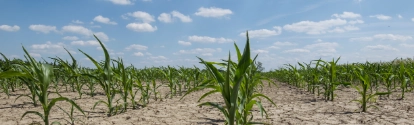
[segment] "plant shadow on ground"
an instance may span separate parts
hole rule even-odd
[[[199,118],[202,119],[206,120],[206,122],[197,122],[197,124],[210,124],[215,125],[222,124],[226,121],[225,120],[219,119],[214,119],[205,117],[203,118]]]

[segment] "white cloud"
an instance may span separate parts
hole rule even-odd
[[[205,36],[200,36],[192,35],[194,36],[189,36],[188,39],[189,40],[193,42],[209,43],[224,43],[233,42],[233,40],[232,39],[222,38],[224,37],[216,38]]]
[[[2,30],[10,32],[15,32],[19,30],[20,28],[20,27],[16,25],[12,26],[6,25],[0,25],[0,30]]]
[[[331,30],[328,31],[328,32],[341,33],[345,32],[345,30],[341,28],[337,27],[335,29]]]
[[[63,32],[69,32],[83,35],[87,36],[91,36],[93,33],[92,31],[82,26],[72,25],[67,25],[69,26],[64,26],[62,29]]]
[[[399,41],[405,41],[414,39],[410,36],[397,35],[391,34],[379,34],[372,36],[377,39],[384,40]]]
[[[267,48],[271,49],[280,49],[280,47],[276,46],[271,46]]]
[[[172,18],[170,14],[166,13],[162,13],[158,16],[158,20],[165,23],[169,23],[172,22]]]
[[[410,36],[399,35],[393,34],[377,34],[371,37],[362,37],[354,38],[350,38],[350,41],[373,41],[374,39],[377,40],[382,40],[397,41],[401,41],[403,42],[414,39]]]
[[[127,50],[146,50],[149,48],[146,46],[137,44],[133,44],[125,48]]]
[[[61,42],[57,43],[53,43],[49,41],[45,42],[47,43],[41,44],[34,44],[30,46],[32,52],[38,53],[42,53],[50,55],[61,54],[67,53],[64,49],[65,45],[66,46],[65,44]]]
[[[309,53],[310,51],[306,49],[292,49],[284,51],[284,53]]]
[[[196,11],[195,15],[205,17],[212,17],[216,18],[221,17],[232,14],[234,13],[229,9],[225,9],[213,7],[207,8],[202,7],[200,8],[199,8],[197,12]]]
[[[215,48],[217,49],[209,48],[195,48],[197,49],[185,50],[179,50],[179,52],[177,53],[173,53],[176,54],[200,54],[204,56],[213,56],[213,53],[217,52],[221,52],[223,50],[220,48]]]
[[[173,11],[171,12],[172,16],[172,17],[176,17],[180,19],[182,23],[183,22],[192,22],[192,19],[188,16],[184,15],[181,13],[177,11]]]
[[[260,49],[256,49],[258,50],[253,50],[254,53],[269,53],[269,51]]]
[[[352,31],[359,30],[359,28],[355,26],[351,25],[347,25],[349,26],[344,26],[343,28],[348,31]]]
[[[353,24],[351,25],[357,24],[361,24],[365,22],[362,20],[358,20],[360,19],[356,20],[353,20],[349,21],[349,24]]]
[[[155,60],[165,60],[169,59],[163,56],[153,56],[151,57],[150,58],[150,59]]]
[[[145,55],[141,52],[138,52],[134,53],[134,56],[143,56]]]
[[[361,16],[362,15],[351,12],[345,12],[347,11],[343,12],[342,14],[335,14],[331,15],[334,17],[341,18],[360,18]]]
[[[103,41],[108,41],[109,39],[109,38],[105,33],[101,32],[98,32],[96,33],[93,34],[100,40]]]
[[[41,54],[35,53],[30,53],[29,52],[30,56],[35,57],[41,57]]]
[[[404,18],[403,17],[403,16],[399,14],[396,16],[400,19]]]
[[[213,56],[213,54],[211,53],[203,53],[200,55],[205,56]]]
[[[190,17],[183,14],[177,11],[173,11],[170,13],[162,13],[158,16],[158,20],[165,23],[169,23],[173,22],[173,18],[177,18],[182,22],[189,23],[187,22],[192,22],[192,19]]]
[[[153,0],[141,0],[144,2],[151,2]]]
[[[57,32],[56,27],[54,26],[40,25],[40,24],[38,25],[30,25],[29,28],[31,30],[41,32],[46,34],[52,31]]]
[[[392,19],[392,17],[381,14],[377,14],[379,15],[372,15],[368,17],[375,18],[376,18],[380,20],[388,20]]]
[[[362,49],[362,50],[369,51],[380,51],[385,50],[394,51],[398,51],[398,49],[394,48],[389,45],[375,45],[371,46],[367,46]]]
[[[339,33],[343,33],[347,31],[352,31],[359,30],[359,28],[355,26],[351,25],[346,25],[348,26],[339,27],[335,27],[335,29],[327,31],[330,32]]]
[[[85,41],[80,40],[78,41],[72,41],[71,44],[72,45],[87,46],[100,46],[99,42],[95,40],[91,40]]]
[[[400,45],[400,46],[410,48],[414,48],[414,44],[409,44],[403,43],[401,44]]]
[[[191,44],[191,42],[179,41],[178,40],[178,44],[186,46],[190,46]]]
[[[129,13],[125,14],[125,15],[133,17],[137,20],[140,20],[145,23],[150,23],[155,21],[154,17],[148,13],[147,12],[139,11],[135,11],[137,12]],[[123,16],[123,18],[126,18],[126,16]]]
[[[93,19],[94,21],[106,24],[117,25],[117,23],[113,21],[110,21],[110,19],[102,16],[100,15],[97,16]]]
[[[155,26],[150,25],[152,24],[146,23],[131,23],[127,25],[126,28],[127,28],[134,31],[139,32],[153,32],[157,30],[157,27]]]
[[[93,25],[95,26],[89,26],[92,28],[101,28],[101,26],[97,25]]]
[[[282,28],[278,26],[274,26],[276,27],[272,27],[276,30],[272,30],[264,29],[254,30],[248,31],[249,37],[252,38],[261,38],[273,36],[280,35],[282,31]],[[244,37],[245,37],[247,33],[243,32],[238,35]]]
[[[83,22],[79,20],[72,20],[72,23],[79,24],[83,24]]]
[[[36,49],[63,49],[64,44],[62,43],[54,44],[49,41],[47,42],[45,43],[47,44],[33,44],[31,47],[31,48]]]
[[[134,3],[130,0],[108,0],[111,2],[115,4],[122,5],[133,5]]]
[[[319,39],[318,39],[314,42],[323,42],[323,40]]]
[[[326,20],[317,22],[309,21],[303,21],[296,23],[290,24],[283,26],[283,29],[295,32],[303,33],[302,32],[313,35],[316,34],[323,34],[328,32],[333,27],[341,26],[347,24],[347,21],[342,19],[329,19],[331,20]]]
[[[71,40],[72,41],[80,39],[79,38],[75,36],[66,36],[61,39],[66,40]]]
[[[316,50],[318,52],[325,53],[323,52],[329,53],[331,53],[336,52],[335,48],[339,46],[338,43],[334,42],[320,42],[318,43],[307,45],[303,48],[310,50]]]
[[[336,49],[339,45],[338,43],[334,42],[324,42],[317,40],[320,42],[315,42],[317,43],[307,45],[302,48],[290,49],[291,50],[282,51],[285,53],[308,53],[313,52],[311,53],[315,56],[321,57],[322,56],[332,56],[337,52]]]
[[[350,38],[350,41],[371,41],[374,39],[371,37],[360,37],[356,38]]]
[[[414,22],[414,18],[410,19]],[[0,27],[1,27],[1,26],[0,25]]]
[[[298,45],[296,43],[286,42],[278,42],[280,41],[276,42],[272,45],[279,46],[291,46]]]

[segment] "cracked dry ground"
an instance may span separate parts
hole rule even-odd
[[[265,107],[268,111],[269,115],[268,119],[260,117],[258,110],[254,111],[255,116],[253,120],[271,124],[367,124],[371,125],[378,124],[414,124],[414,112],[413,108],[414,104],[414,97],[412,92],[406,93],[406,99],[402,100],[398,100],[399,92],[393,93],[389,99],[378,100],[372,104],[376,106],[380,109],[369,108],[367,113],[360,113],[359,104],[355,102],[349,102],[360,97],[353,88],[348,88],[340,87],[336,92],[337,96],[333,102],[325,102],[322,98],[309,93],[304,90],[282,83],[277,83],[279,86],[264,87],[263,93],[272,99],[278,106],[272,106],[267,101],[263,102]],[[85,110],[86,116],[82,116],[78,111],[75,111],[76,118],[83,122],[77,122],[77,124],[100,125],[110,125],[114,124],[121,125],[140,125],[163,124],[179,125],[196,124],[224,124],[223,115],[216,109],[209,107],[198,107],[196,102],[201,95],[208,90],[203,90],[191,94],[180,100],[179,96],[169,99],[164,99],[160,101],[151,100],[147,107],[134,110],[129,108],[127,112],[110,117],[105,116],[106,106],[100,105],[94,110],[91,109],[96,101],[105,99],[105,96],[101,94],[94,97],[84,95],[82,99],[77,99],[77,93],[71,92],[62,92],[63,96],[70,97]],[[18,90],[8,100],[4,93],[0,94],[0,124],[5,125],[24,125],[41,122],[39,117],[31,114],[20,120],[22,114],[26,111],[32,110],[37,111],[41,111],[41,107],[33,107],[28,98],[23,97],[14,102],[15,98],[21,94],[28,94],[28,90]],[[60,121],[63,125],[68,123],[64,120],[69,118],[59,108],[54,107],[49,121]],[[222,99],[219,94],[215,94],[202,100],[202,102],[207,101],[218,102]],[[64,108],[65,110],[69,110],[70,106],[67,102],[59,102],[57,105]],[[169,89],[164,86],[159,89],[162,95],[169,93]],[[50,97],[57,97],[54,93]]]

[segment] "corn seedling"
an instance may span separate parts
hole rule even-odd
[[[367,104],[368,102],[373,100],[377,95],[383,95],[390,94],[390,92],[383,92],[369,93],[367,92],[371,85],[371,81],[369,75],[365,70],[364,72],[364,68],[360,66],[355,66],[354,68],[354,72],[357,77],[360,81],[360,86],[353,86],[358,92],[360,94],[362,98],[359,100],[352,100],[358,102],[361,104],[362,112],[366,112],[368,107],[369,108],[372,107],[377,108],[377,107],[373,105],[367,106]]]
[[[104,52],[105,58],[103,64],[98,63],[97,61],[87,54],[81,50],[78,51],[82,52],[89,60],[91,60],[94,65],[95,65],[97,69],[97,73],[95,74],[81,74],[83,75],[93,79],[97,80],[102,89],[103,89],[107,99],[106,101],[100,100],[94,104],[93,109],[98,105],[102,103],[106,105],[108,109],[107,117],[116,114],[117,106],[113,106],[113,100],[117,92],[118,94],[119,92],[120,91],[116,89],[114,84],[112,80],[114,74],[110,65],[110,59],[111,61],[109,54],[107,50],[100,40],[94,35],[94,36],[98,41]]]
[[[22,72],[22,74],[28,74],[24,76],[27,77],[32,80],[33,80],[33,87],[36,91],[33,91],[38,98],[43,109],[43,115],[39,112],[35,111],[28,111],[23,114],[21,118],[22,118],[28,114],[33,114],[37,115],[42,118],[42,119],[45,124],[45,125],[49,125],[49,117],[51,109],[52,109],[56,102],[61,101],[66,101],[76,108],[84,114],[83,110],[73,101],[65,97],[61,97],[55,98],[49,100],[48,96],[49,94],[48,89],[51,82],[53,78],[53,69],[51,65],[39,63],[33,58],[29,54],[23,46],[23,49],[26,54],[26,58],[30,63],[29,72]]]
[[[226,124],[232,125],[237,124],[255,124],[256,122],[251,121],[253,117],[250,112],[252,108],[255,104],[259,105],[260,109],[264,110],[260,103],[261,102],[253,99],[260,97],[266,98],[274,104],[270,99],[262,94],[254,92],[259,82],[256,81],[258,76],[254,75],[254,62],[257,56],[252,60],[250,57],[250,46],[249,42],[248,33],[246,33],[247,39],[243,54],[241,54],[236,44],[235,45],[238,57],[238,62],[236,63],[231,61],[230,52],[227,60],[225,60],[226,63],[209,62],[205,61],[201,58],[198,59],[204,64],[208,72],[212,79],[205,80],[201,85],[188,91],[184,96],[194,91],[208,88],[212,89],[212,90],[202,95],[198,101],[214,93],[220,93],[224,100],[225,105],[223,106],[217,103],[211,102],[205,102],[198,105],[200,106],[211,106],[218,109],[222,112],[226,119]],[[221,65],[226,67],[225,71],[220,72],[214,65]],[[251,116],[248,120],[247,116]]]
[[[70,112],[68,112],[59,106],[56,106],[63,111],[69,118],[69,120],[65,119],[63,120],[67,121],[70,125],[75,125],[75,122],[78,121],[83,123],[84,125],[84,122],[79,119],[75,118],[74,113],[73,115],[74,111],[74,106],[72,105],[70,109]]]

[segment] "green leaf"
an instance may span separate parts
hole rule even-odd
[[[215,108],[219,109],[220,113],[221,111],[225,117],[227,122],[230,123],[229,113],[220,105],[216,103],[212,102],[206,102],[198,105],[199,106],[211,106]]]
[[[0,72],[0,79],[8,78],[17,77],[29,77],[29,74],[26,74],[25,72],[13,71],[12,71],[8,70],[10,71]]]
[[[391,92],[378,92],[373,95],[387,95],[393,93]]]
[[[201,100],[209,95],[213,94],[214,93],[220,92],[220,90],[219,89],[215,89],[213,90],[212,90],[204,94],[199,98],[197,102],[200,102]]]
[[[21,120],[22,120],[24,116],[26,116],[28,114],[34,114],[42,118],[42,120],[44,120],[44,116],[40,113],[36,111],[27,111],[22,115]]]

